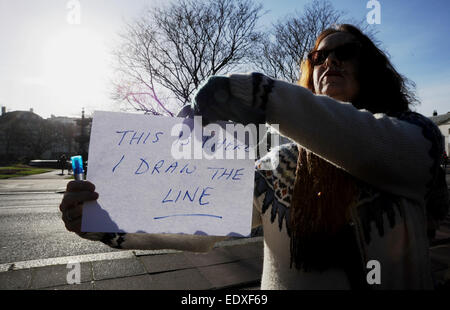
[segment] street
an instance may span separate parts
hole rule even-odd
[[[54,173],[50,173],[39,177],[31,177],[16,179],[0,180],[0,264],[49,258],[119,251],[111,248],[99,242],[94,242],[83,239],[65,229],[58,207],[63,195],[56,192],[64,190],[66,182],[70,181]]]

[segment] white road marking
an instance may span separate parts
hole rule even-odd
[[[80,263],[97,261],[108,260],[131,258],[138,256],[168,254],[181,252],[176,250],[126,250],[122,251],[102,253],[71,256],[53,258],[16,262],[12,263],[0,264],[0,272],[4,272],[12,270],[18,270],[32,268],[66,264],[75,262]],[[245,238],[227,241],[218,242],[215,247],[219,247],[250,243],[262,241],[264,237],[254,237],[252,238]]]

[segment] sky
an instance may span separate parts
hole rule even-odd
[[[111,81],[114,76],[112,66],[114,59],[110,53],[120,41],[118,35],[124,28],[125,22],[138,18],[146,6],[157,6],[163,4],[163,0],[0,0],[0,106],[6,106],[7,111],[26,110],[33,108],[34,112],[46,118],[50,115],[80,117],[82,107],[89,114],[96,110],[119,111],[119,105],[111,99]],[[450,95],[450,42],[448,32],[450,28],[450,0],[379,0],[381,11],[381,24],[370,25],[375,29],[382,48],[389,53],[391,61],[400,73],[416,83],[421,104],[414,108],[418,112],[430,117],[435,109],[440,114],[450,112],[450,104],[447,99]],[[261,27],[268,26],[289,14],[300,12],[308,0],[257,0],[267,12],[261,20]],[[364,22],[372,7],[367,8],[368,0],[333,0],[332,4],[337,9],[346,12],[346,17]],[[74,9],[69,6],[75,2],[80,3],[79,20],[74,19]]]

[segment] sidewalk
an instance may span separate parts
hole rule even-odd
[[[60,192],[65,191],[66,184],[74,178],[70,175],[68,175],[66,170],[65,175],[61,175],[61,170],[54,170],[49,172],[41,174],[18,177],[0,180],[0,193],[7,193],[30,192]]]
[[[205,290],[230,288],[241,289],[259,289],[259,283],[262,271],[262,263],[263,251],[261,237],[257,241],[244,244],[218,247],[205,254],[201,253],[181,252],[169,254],[136,256],[132,258],[88,262],[80,264],[81,278],[81,284],[68,285],[66,280],[69,270],[66,264],[8,271],[0,273],[0,289],[34,289],[57,290],[194,290],[200,289]]]
[[[19,179],[32,180],[43,180],[43,179],[47,180],[51,179],[56,180],[65,180],[69,181],[73,179],[73,175],[72,174],[68,174],[67,170],[64,170],[64,174],[62,176],[61,171],[61,169],[55,169],[51,171],[44,173],[25,176],[12,178],[8,179],[10,180],[15,180]]]
[[[188,252],[176,252],[150,255],[143,251],[133,251],[130,257],[117,259],[82,262],[80,266],[81,276],[81,283],[74,285],[67,284],[67,277],[69,270],[66,264],[27,268],[16,270],[15,266],[11,265],[8,271],[0,272],[0,289],[77,290],[162,290],[223,289],[227,288],[256,290],[260,289],[263,257],[263,245],[262,236],[245,240],[246,244],[236,244],[243,240],[234,240],[228,244],[224,243],[205,254],[200,254]],[[443,289],[444,282],[448,288],[450,281],[450,213],[437,234],[430,248],[430,252],[433,275],[439,288]],[[34,183],[47,183],[28,190],[47,189],[64,189],[67,175],[61,176],[58,170],[39,177],[47,181]],[[8,186],[0,181],[0,192],[17,189],[18,185],[31,181],[32,177],[10,179],[14,184]],[[27,188],[22,185],[22,190]]]

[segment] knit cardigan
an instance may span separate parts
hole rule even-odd
[[[253,207],[253,227],[263,225],[264,237],[264,260],[261,289],[346,289],[355,288],[355,283],[347,269],[331,264],[326,271],[303,271],[290,266],[290,242],[289,211],[295,177],[295,171],[298,154],[296,143],[353,175],[360,185],[361,194],[349,224],[351,238],[356,242],[356,251],[348,254],[348,258],[359,275],[359,282],[366,282],[365,276],[371,270],[367,264],[372,261],[379,262],[381,269],[381,283],[367,286],[373,289],[429,289],[433,287],[428,251],[426,201],[435,181],[443,148],[442,136],[436,126],[427,118],[417,113],[407,112],[395,117],[358,110],[349,103],[341,102],[325,96],[315,95],[305,88],[279,80],[273,80],[266,77],[255,82],[254,76],[249,74],[230,75],[231,93],[245,104],[250,106],[255,104],[255,96],[264,101],[268,124],[278,124],[280,133],[295,143],[280,146],[256,162],[254,202]],[[80,233],[81,237],[92,240],[98,240],[114,248],[131,249],[174,249],[201,252],[210,250],[223,237],[179,235],[116,233]],[[270,171],[259,169],[275,159],[279,159],[277,167]],[[338,253],[329,253],[331,262]]]

